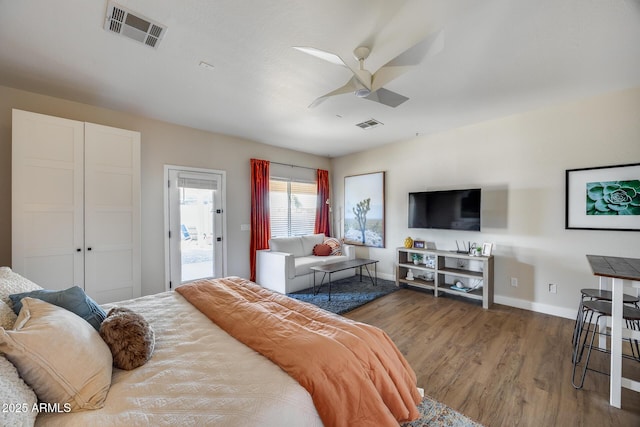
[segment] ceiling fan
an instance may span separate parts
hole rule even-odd
[[[442,31],[438,31],[417,43],[388,62],[373,74],[364,68],[364,61],[369,57],[370,49],[364,46],[358,47],[353,52],[355,58],[359,63],[359,68],[352,68],[338,55],[311,47],[293,47],[298,50],[330,62],[350,69],[354,75],[346,84],[316,99],[310,104],[309,108],[315,107],[330,97],[351,92],[357,96],[395,108],[410,98],[382,87],[413,67],[421,63],[424,58],[438,53],[444,48],[444,37]]]

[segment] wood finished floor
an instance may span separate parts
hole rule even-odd
[[[432,293],[407,289],[402,289],[346,314],[350,318],[380,327],[390,335],[416,372],[419,386],[429,395],[488,427],[505,426],[601,426],[640,427],[640,394],[626,389],[622,391],[622,410],[609,406],[609,376],[588,371],[583,390],[575,390],[571,384],[571,341],[574,321],[495,304],[490,310],[483,310],[479,304],[450,297],[434,298]],[[629,360],[623,364],[623,375],[640,381],[640,363]],[[589,366],[608,371],[608,355],[595,351]]]

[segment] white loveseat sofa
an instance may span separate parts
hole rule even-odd
[[[313,249],[315,245],[324,243],[325,238],[324,234],[315,234],[296,237],[278,238],[269,239],[269,249],[258,250],[256,256],[256,282],[263,287],[285,294],[312,287],[313,283],[313,272],[310,268],[314,266],[342,261],[351,259],[355,259],[355,246],[343,244],[341,248],[343,255],[313,256]],[[332,274],[332,280],[344,278],[355,275],[355,269],[350,269]],[[317,285],[322,279],[322,273],[316,273]],[[325,283],[329,280],[327,276]]]

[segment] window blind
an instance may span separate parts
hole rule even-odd
[[[313,233],[315,225],[317,190],[317,183],[291,181],[276,179],[270,179],[270,195],[271,237],[283,237],[303,235]]]
[[[217,190],[218,188],[218,181],[214,179],[203,179],[200,175],[195,174],[179,173],[177,182],[179,188],[189,188],[198,189]]]

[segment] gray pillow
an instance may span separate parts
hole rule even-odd
[[[102,321],[106,318],[106,312],[78,286],[74,286],[65,290],[39,290],[9,295],[13,305],[13,310],[18,315],[22,307],[22,298],[29,297],[38,299],[60,307],[72,312],[85,320],[99,332]]]

